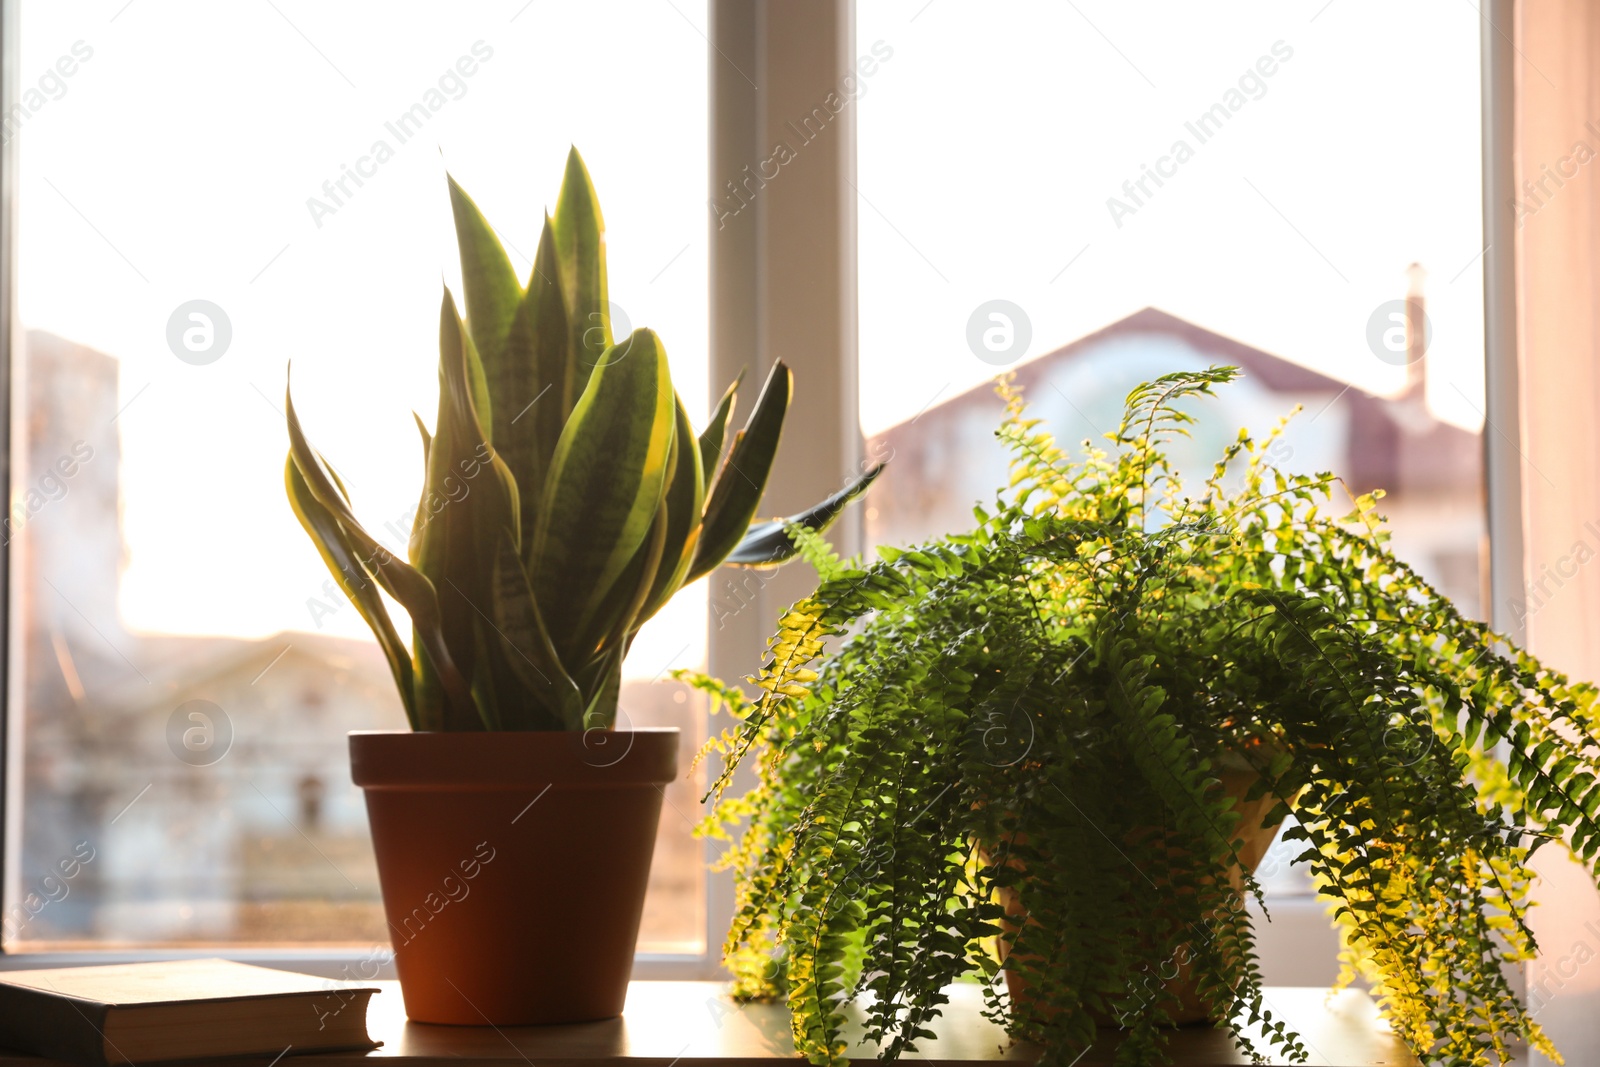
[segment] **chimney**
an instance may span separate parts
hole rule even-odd
[[[1425,355],[1430,339],[1423,292],[1426,270],[1414,261],[1407,269],[1408,289],[1405,301],[1406,349],[1406,382],[1403,396],[1425,400],[1426,382]]]

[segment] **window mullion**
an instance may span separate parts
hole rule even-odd
[[[709,192],[712,402],[741,370],[747,374],[740,420],[772,365],[780,359],[794,371],[794,392],[784,436],[761,509],[764,515],[791,514],[835,492],[859,471],[863,447],[858,418],[856,282],[855,105],[840,83],[853,68],[854,6],[850,0],[796,4],[765,0],[710,0],[711,167]],[[724,568],[710,576],[709,664],[712,674],[732,681],[753,672],[780,609],[810,591],[805,567],[793,566],[769,575]],[[733,910],[731,877],[713,875],[708,902],[708,941],[715,957]],[[846,553],[860,549],[861,516],[848,511],[829,536]]]

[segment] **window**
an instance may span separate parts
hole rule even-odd
[[[360,794],[349,782],[345,731],[405,725],[398,700],[364,624],[335,590],[282,494],[285,365],[293,359],[296,400],[309,432],[343,473],[368,528],[401,545],[422,479],[412,408],[433,418],[439,276],[457,273],[444,174],[447,165],[499,227],[517,268],[526,272],[570,143],[584,151],[607,213],[614,318],[658,328],[668,344],[679,389],[697,422],[706,413],[706,49],[703,11],[650,2],[604,7],[391,5],[58,5],[20,4],[19,95],[3,133],[20,166],[17,316],[26,338],[14,351],[16,454],[8,541],[14,581],[11,706],[14,737],[3,934],[6,949],[387,943]],[[641,636],[627,665],[623,708],[634,723],[682,726],[685,769],[704,731],[702,706],[662,678],[669,668],[705,662],[704,587],[685,594]],[[668,789],[640,952],[697,955],[706,950],[702,847],[690,837],[699,791],[686,780]]]
[[[856,6],[850,77],[800,78],[794,12],[731,1],[574,6],[304,5],[166,7],[114,0],[90,9],[12,0],[17,98],[3,116],[3,142],[19,167],[13,408],[9,796],[1,941],[5,948],[382,943],[385,939],[359,795],[348,783],[343,732],[402,720],[366,628],[335,594],[277,490],[284,448],[280,394],[290,356],[305,421],[351,483],[362,516],[398,537],[419,485],[409,408],[432,414],[435,271],[456,272],[439,153],[500,228],[522,270],[569,142],[585,151],[607,212],[617,315],[661,329],[692,417],[705,417],[708,349],[730,366],[784,356],[802,383],[856,397],[870,455],[896,455],[862,512],[870,542],[908,542],[959,525],[999,478],[988,378],[1010,368],[1065,442],[1106,430],[1130,384],[1178,365],[1230,361],[1247,370],[1211,425],[1263,429],[1295,402],[1305,408],[1284,440],[1287,467],[1338,470],[1360,489],[1386,486],[1397,548],[1460,603],[1486,612],[1482,455],[1485,405],[1477,12],[1436,0],[1400,8],[1369,0],[1161,9],[1158,34],[1144,11],[1091,0],[977,7],[940,0],[878,0]],[[706,238],[725,184],[765,160],[773,132],[838,89],[852,100],[839,130],[860,133],[844,209],[805,216],[859,247],[859,384],[853,367],[854,257],[807,245],[792,216],[832,179],[824,147],[807,148],[746,217],[784,205],[789,224]],[[730,902],[689,835],[699,790],[684,782],[669,791],[640,951],[695,956],[713,947]],[[686,726],[686,756],[705,729],[702,706],[659,678],[667,668],[706,661],[707,609],[702,585],[643,635],[627,668],[632,721]],[[1269,981],[1320,981],[1327,923],[1281,848],[1267,862],[1276,923],[1261,938]],[[780,456],[774,488],[808,504],[852,463],[804,473]],[[759,638],[712,627],[713,665],[729,676],[759,653]],[[769,617],[791,589],[783,579],[751,600]],[[822,402],[807,430],[844,438]],[[806,303],[827,289],[844,330]],[[707,336],[710,300],[723,336]]]
[[[1114,430],[1124,395],[1138,382],[1175,369],[1238,364],[1247,377],[1224,392],[1186,452],[1194,485],[1242,424],[1260,434],[1297,404],[1303,409],[1279,444],[1278,464],[1300,472],[1335,471],[1359,493],[1383,487],[1396,550],[1472,614],[1485,611],[1484,394],[1478,13],[1470,6],[1342,0],[1329,4],[1162,5],[1158,28],[1144,7],[1094,2],[971,6],[908,0],[858,6],[857,49],[865,60],[859,116],[861,417],[870,455],[894,457],[866,506],[869,541],[902,544],[966,525],[972,505],[1004,484],[1004,454],[991,435],[1002,411],[988,380],[1008,369],[1064,446]],[[1259,932],[1267,980],[1298,985],[1333,977],[1332,936],[1291,847],[1278,845],[1264,866],[1276,921]]]

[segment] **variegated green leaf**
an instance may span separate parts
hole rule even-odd
[[[510,669],[522,684],[522,698],[533,706],[521,713],[530,719],[547,719],[555,725],[530,722],[516,728],[577,729],[581,724],[584,700],[555,650],[517,551],[508,534],[503,537],[496,557],[492,597],[493,626],[502,643],[501,652]]]
[[[642,621],[641,611],[663,564],[667,525],[666,510],[662,508],[657,510],[649,535],[589,618],[583,621],[577,646],[601,654],[614,647],[622,645],[624,653],[633,633]]]
[[[592,693],[583,718],[583,729],[611,729],[615,724],[620,693],[622,664],[625,657],[625,649],[617,645],[594,660],[587,691]]]
[[[480,616],[472,621],[473,659],[474,665],[472,691],[485,731],[499,731],[520,727],[508,722],[502,712],[502,696],[515,713],[517,706],[518,686],[499,653],[498,640],[493,633],[492,624]]]
[[[578,394],[564,298],[552,224],[547,217],[526,292],[514,318],[506,347],[518,373],[504,375],[496,400],[504,414],[496,424],[495,446],[515,473],[521,497],[521,526],[526,531],[522,548],[525,562],[531,559],[531,537],[548,470],[560,434]]]
[[[418,708],[415,699],[410,654],[395,629],[372,576],[361,564],[361,560],[333,514],[313,497],[291,454],[286,460],[285,473],[286,490],[292,509],[341,589],[372,630],[388,662],[412,729],[433,729],[439,716],[440,707]]]
[[[419,414],[413,411],[413,417],[421,439],[425,464],[426,464],[429,451],[431,447],[432,437],[426,426],[423,422]]]
[[[666,526],[662,557],[644,603],[639,612],[635,626],[652,617],[682,585],[694,557],[701,530],[701,518],[704,501],[704,474],[700,464],[701,453],[693,435],[692,426],[680,398],[676,400],[676,426],[671,463],[671,478],[663,504],[666,514]]]
[[[490,476],[482,483],[468,486],[467,498],[472,500],[482,545],[491,557],[500,538],[495,525],[504,525],[520,545],[520,513],[517,484],[503,458],[494,450],[480,413],[486,406],[478,394],[485,377],[472,337],[464,328],[450,293],[445,289],[441,309],[440,345],[441,353],[441,419],[448,415],[458,472],[469,482],[477,483],[480,470]]]
[[[523,373],[515,360],[506,359],[506,343],[513,319],[522,300],[522,290],[504,248],[479,209],[454,180],[447,176],[461,263],[465,310],[471,337],[483,363],[487,385],[487,395],[499,402],[508,395],[502,378]],[[492,439],[496,414],[484,403],[477,410],[484,429]]]
[[[653,331],[639,329],[625,344],[608,350],[593,373],[559,439],[547,480],[533,544],[532,584],[538,604],[573,626],[569,633],[551,632],[557,647],[567,653],[574,651],[569,645],[633,557],[648,534],[666,484],[668,459],[674,432],[674,398],[665,352]]]
[[[470,489],[458,470],[455,457],[459,452],[448,391],[442,381],[436,430],[429,453],[428,469],[410,544],[411,557],[418,569],[441,590],[440,614],[442,625],[460,670],[470,679],[476,657],[473,614],[469,598],[458,591],[464,585],[473,588],[477,538],[469,505]],[[430,694],[443,684],[427,663],[418,663],[417,683],[420,694]],[[465,717],[458,709],[451,719],[458,722]]]
[[[561,286],[566,297],[570,340],[574,363],[574,393],[581,396],[587,377],[613,342],[606,279],[604,224],[594,187],[582,159],[575,148],[570,152],[552,223],[561,276]]]
[[[742,540],[759,505],[778,444],[792,388],[792,376],[784,362],[778,361],[774,365],[745,427],[737,435],[713,487],[705,508],[702,531],[688,579],[692,581],[716,567]]]
[[[786,518],[752,525],[737,547],[723,562],[730,565],[759,566],[777,564],[793,557],[799,550],[787,531],[790,526],[799,525],[817,532],[825,531],[848,505],[860,496],[885,468],[880,462],[845,487],[811,508]]]
[[[733,411],[738,391],[746,372],[742,369],[733,382],[729,385],[712,414],[705,429],[698,438],[702,469],[708,488],[718,468],[726,433],[726,428]]]
[[[311,496],[334,516],[360,559],[361,565],[405,608],[412,619],[419,651],[417,684],[420,688],[425,663],[444,700],[444,717],[447,725],[453,718],[464,719],[476,712],[469,685],[453,659],[443,624],[439,599],[433,583],[419,570],[402,561],[368,534],[356,519],[328,467],[306,440],[290,395],[286,389],[286,407],[292,459],[304,480]],[[418,707],[425,707],[424,696],[419,688]]]
[[[423,514],[412,546],[417,567],[437,585],[442,626],[459,670],[480,693],[491,680],[477,677],[479,639],[476,631],[489,604],[493,559],[502,527],[516,534],[518,521],[517,490],[509,471],[487,440],[477,414],[476,383],[482,381],[476,350],[447,289],[442,295],[440,315],[440,392],[439,409],[420,509]],[[419,672],[419,687],[430,688],[437,680],[425,670]],[[445,728],[466,728],[460,715]],[[495,708],[479,708],[493,717]]]
[[[408,540],[408,557],[413,566],[418,563],[422,529],[430,517],[425,507],[426,499],[423,499],[414,512]],[[427,483],[433,437],[419,415],[413,410],[413,415],[422,443],[424,466],[424,485]]]

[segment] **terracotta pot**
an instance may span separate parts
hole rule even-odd
[[[627,731],[444,733],[358,731],[350,734],[352,778],[364,791],[388,923],[407,1014],[416,1022],[507,1026],[600,1020],[620,1016],[629,980],[665,785],[676,778],[679,731],[671,728]]]
[[[1278,832],[1279,824],[1263,828],[1260,824],[1277,800],[1270,795],[1248,802],[1243,798],[1259,778],[1256,771],[1224,768],[1216,773],[1224,793],[1236,800],[1234,809],[1242,817],[1235,834],[1243,843],[1239,851],[1241,866],[1229,870],[1229,880],[1235,891],[1242,894],[1244,890],[1243,871],[1255,872]],[[1189,965],[1179,964],[1176,976],[1161,983],[1163,988],[1177,997],[1180,1007],[1172,1013],[1172,1024],[1183,1025],[1204,1022],[1208,1017]],[[1031,999],[1027,981],[1009,966],[1004,968],[1008,991],[1015,1002],[1026,1003]],[[1008,915],[1020,920],[1024,913],[1017,889],[1008,885],[1000,890],[1001,902]],[[1012,934],[1019,926],[1005,921],[998,945],[1002,965],[1006,962]],[[1117,1021],[1108,1017],[1097,1020],[1101,1026],[1117,1026]],[[988,850],[984,850],[984,861],[989,863]]]

